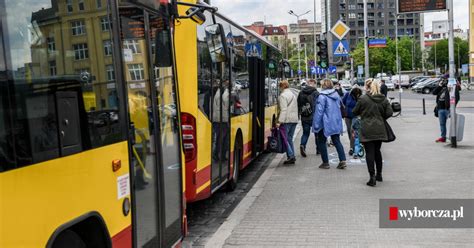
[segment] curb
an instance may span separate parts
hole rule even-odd
[[[266,184],[281,161],[285,156],[284,152],[283,154],[279,154],[271,161],[269,166],[265,171],[247,194],[236,207],[229,216],[222,224],[218,229],[210,238],[207,242],[205,246],[207,248],[219,248],[224,246],[225,242],[230,236],[235,227],[238,226],[247,213],[250,208],[263,191]],[[293,138],[294,141],[299,134],[301,127],[299,123],[295,131],[295,135]]]

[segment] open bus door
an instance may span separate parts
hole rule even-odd
[[[265,129],[264,125],[265,119],[265,64],[263,60],[257,57],[249,57],[249,69],[250,85],[252,86],[250,90],[251,98],[251,104],[253,105],[252,120],[252,152],[253,156],[257,156],[261,152],[263,152],[264,148],[264,143]]]
[[[181,240],[183,236],[183,201],[179,112],[174,74],[171,20],[169,16],[167,1],[136,1],[132,4],[125,1],[120,1],[119,6],[113,9],[118,9],[117,23],[112,25],[120,35],[113,40],[118,44],[122,44],[121,51],[116,52],[121,55],[121,64],[116,67],[121,68],[124,81],[123,85],[128,104],[128,110],[130,121],[130,140],[132,208],[132,237],[133,247],[175,247]]]

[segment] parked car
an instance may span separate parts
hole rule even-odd
[[[438,78],[430,80],[424,82],[417,85],[413,88],[413,91],[417,93],[427,94],[431,94],[434,89],[438,86],[440,79],[436,79]]]
[[[386,85],[388,90],[394,91],[395,90],[395,86],[393,82],[390,80],[386,80],[385,82],[385,86]]]
[[[394,84],[396,88],[399,88],[401,84],[401,87],[409,88],[410,84],[410,79],[408,75],[400,75],[402,76],[397,75],[393,75],[391,78],[391,80]],[[401,78],[401,83],[399,82],[400,80]]]
[[[411,83],[410,82],[410,87],[415,87],[417,85],[430,80],[435,79],[431,77],[426,77],[428,78],[423,78],[416,80]]]
[[[417,76],[410,79],[410,87],[412,87],[418,83],[432,77],[429,76]]]

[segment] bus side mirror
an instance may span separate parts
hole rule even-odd
[[[206,18],[204,14],[203,13],[200,8],[194,7],[190,7],[186,12],[186,17],[190,18],[192,20],[198,24],[198,25],[202,25],[206,20]]]
[[[213,24],[205,27],[206,37],[208,46],[212,61],[214,63],[224,62],[227,61],[228,56],[228,52],[225,40],[223,28],[221,24]]]
[[[158,67],[171,67],[173,62],[172,57],[171,37],[171,33],[169,29],[167,28],[163,28],[165,29],[158,29],[156,30],[155,39],[156,40],[154,53],[155,55],[155,66]]]

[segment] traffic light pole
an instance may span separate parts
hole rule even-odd
[[[454,47],[453,13],[454,9],[453,8],[453,0],[448,0],[448,12],[449,34],[448,40],[449,64],[449,78],[454,80],[455,76]],[[450,90],[450,114],[451,118],[450,123],[450,131],[451,147],[456,148],[457,146],[457,126],[456,103],[456,99],[455,94],[457,86],[456,84],[450,84],[449,88]]]
[[[370,77],[369,64],[369,59],[368,40],[368,35],[369,37],[368,30],[368,15],[367,4],[367,0],[364,0],[363,4],[364,8],[364,32],[365,36],[364,40],[365,56],[365,79],[367,79]]]

